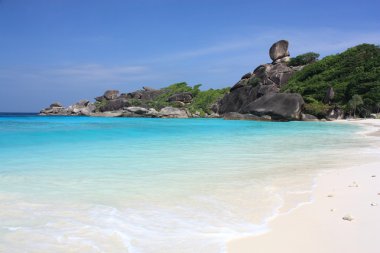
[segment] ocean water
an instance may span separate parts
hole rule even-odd
[[[360,162],[356,157],[361,153],[366,154],[367,142],[359,133],[362,129],[355,125],[320,122],[283,122],[227,121],[220,119],[161,119],[62,117],[41,117],[30,115],[2,115],[0,119],[0,252],[121,252],[140,253],[225,252],[226,242],[233,238],[266,232],[266,221],[276,216],[285,205],[294,207],[302,201],[309,200],[314,178],[318,173],[344,165],[353,165]]]

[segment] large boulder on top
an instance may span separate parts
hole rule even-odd
[[[269,93],[248,104],[248,105],[241,109],[240,113],[249,113],[260,116],[265,115],[269,115],[275,120],[300,120],[302,115],[301,114],[304,105],[304,101],[301,95],[297,93]]]
[[[290,55],[288,51],[288,47],[289,45],[288,41],[284,40],[280,40],[272,45],[269,51],[270,58],[274,61],[286,57]]]
[[[108,100],[112,100],[117,98],[119,94],[119,91],[117,90],[108,90],[104,93],[103,97]]]

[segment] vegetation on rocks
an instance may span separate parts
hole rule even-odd
[[[290,66],[300,66],[309,64],[313,63],[317,61],[320,55],[318,53],[310,52],[308,53],[302,54],[290,59],[289,63],[287,64]]]
[[[205,113],[211,114],[212,112],[211,108],[213,104],[214,104],[220,99],[227,93],[228,93],[230,88],[228,86],[227,88],[219,89],[211,89],[204,91],[199,91],[195,96],[192,103],[188,106],[189,111],[193,113],[197,112],[196,111],[200,112],[201,116]]]
[[[174,107],[179,108],[186,109],[193,114],[197,112],[199,113],[199,116],[205,116],[205,114],[211,114],[212,112],[211,108],[215,103],[225,95],[229,91],[229,87],[221,89],[200,90],[201,84],[199,84],[192,86],[189,85],[185,82],[179,82],[160,89],[161,94],[153,98],[145,99],[131,98],[127,96],[125,98],[127,102],[128,106],[137,106],[147,108],[153,108],[158,111],[165,107]],[[171,101],[170,98],[174,95],[182,94],[184,93],[190,94],[191,98],[191,102]],[[99,101],[95,102],[96,110],[99,111],[108,104],[113,102],[115,100],[108,100],[104,98]],[[139,92],[146,92],[144,91],[136,91]]]
[[[347,113],[352,109],[349,101],[356,95],[360,96],[364,102],[358,104],[355,109],[362,117],[377,111],[377,104],[380,100],[380,50],[379,46],[368,44],[362,44],[349,49],[342,53],[325,57],[321,60],[305,66],[302,70],[294,74],[282,91],[287,92],[299,93],[305,98],[313,99],[313,102],[308,104],[309,109],[322,112],[325,109],[322,104],[324,98],[329,87],[333,87],[335,94],[333,101],[334,105],[344,109]]]
[[[221,89],[215,89],[203,90],[205,91],[200,90],[201,84],[198,84],[192,87],[185,82],[177,83],[164,88],[165,93],[164,93],[148,103],[148,105],[158,110],[166,106],[181,107],[186,108],[192,113],[199,112],[202,116],[206,113],[210,114],[212,113],[211,109],[212,105],[218,101],[221,98],[229,91],[229,87]],[[183,104],[172,102],[168,102],[169,97],[175,94],[183,93],[184,92],[188,92],[192,94],[193,98],[192,102],[187,104]]]

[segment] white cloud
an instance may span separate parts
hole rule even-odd
[[[59,67],[46,70],[40,74],[46,74],[50,76],[72,77],[89,80],[95,80],[112,79],[110,80],[127,78],[130,76],[140,75],[145,73],[147,70],[147,68],[143,66],[106,66],[98,64],[87,64],[83,65],[79,65]]]
[[[118,65],[110,66],[98,64],[84,64],[82,65],[75,65],[53,66],[48,67],[36,66],[30,67],[26,66],[22,67],[11,67],[0,69],[0,78],[4,79],[13,80],[18,79],[20,84],[27,82],[34,83],[34,85],[50,83],[61,83],[67,86],[74,86],[79,85],[92,86],[116,83],[120,83],[150,79],[151,75],[148,68],[145,66]]]

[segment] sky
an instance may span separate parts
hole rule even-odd
[[[0,112],[36,112],[58,100],[67,106],[81,99],[92,100],[108,89],[117,89],[123,92],[133,91],[145,86],[157,88],[184,81],[191,85],[202,84],[203,89],[232,86],[244,74],[251,71],[261,64],[271,62],[268,52],[271,44],[284,38],[290,42],[289,49],[291,56],[312,51],[324,56],[341,52],[350,47],[363,43],[380,44],[380,1],[363,0],[359,1],[291,1],[287,1],[193,0],[189,1],[165,0],[0,0]]]

